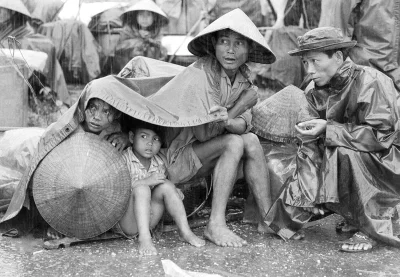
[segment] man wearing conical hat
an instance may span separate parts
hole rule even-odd
[[[279,198],[272,206],[265,219],[266,223],[284,239],[288,239],[298,231],[310,218],[313,213],[322,214],[327,208],[341,215],[359,230],[351,239],[342,243],[340,250],[348,252],[361,252],[371,250],[378,241],[400,247],[400,241],[395,223],[397,218],[396,207],[400,202],[400,171],[399,108],[396,102],[398,95],[391,79],[379,71],[369,67],[356,65],[348,58],[348,51],[358,42],[346,40],[340,29],[329,27],[321,27],[309,31],[298,38],[298,48],[288,54],[301,56],[306,70],[313,80],[305,91],[309,106],[319,114],[319,118],[299,123],[296,127],[304,147],[313,150],[299,155],[296,176],[286,181],[286,187]]]
[[[271,63],[275,61],[275,57],[269,48],[264,39],[252,21],[239,9],[235,9],[216,20],[196,36],[188,45],[188,50],[200,58],[192,66],[199,69],[207,76],[207,92],[211,106],[210,113],[221,119],[195,127],[171,131],[166,140],[170,141],[166,153],[169,176],[174,183],[181,183],[193,178],[212,174],[213,190],[212,209],[209,222],[204,232],[206,238],[217,245],[227,247],[240,247],[246,244],[244,240],[228,229],[225,219],[225,213],[227,202],[235,181],[239,178],[244,177],[254,195],[261,215],[265,215],[270,206],[269,183],[269,177],[263,152],[257,136],[249,132],[251,125],[251,108],[257,101],[257,95],[256,88],[249,78],[251,73],[245,62]],[[259,230],[263,231],[266,227],[260,219]]]

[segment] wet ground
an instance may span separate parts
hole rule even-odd
[[[400,249],[379,245],[370,252],[364,253],[346,253],[338,251],[340,241],[346,239],[347,235],[340,235],[335,232],[335,223],[341,219],[335,215],[331,215],[323,219],[312,222],[313,225],[305,229],[306,238],[301,241],[295,241],[285,242],[273,235],[262,235],[257,233],[255,226],[236,221],[229,223],[230,227],[249,242],[247,246],[240,248],[221,248],[207,241],[206,247],[196,248],[179,241],[176,231],[163,233],[161,238],[155,243],[160,255],[149,257],[140,257],[137,250],[137,240],[118,239],[80,244],[61,249],[51,250],[45,250],[42,246],[43,241],[29,236],[18,238],[0,237],[0,276],[165,276],[161,260],[167,259],[172,261],[184,270],[214,274],[230,277],[243,276],[400,276]],[[194,229],[195,234],[202,235],[203,227]]]

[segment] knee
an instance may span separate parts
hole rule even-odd
[[[225,151],[228,151],[236,154],[241,157],[243,154],[244,144],[243,140],[241,136],[231,134],[226,136],[226,139],[224,143]]]
[[[257,136],[258,135],[256,135],[252,133],[249,133],[242,136],[244,145],[244,150],[246,155],[249,156],[261,155],[263,154],[263,150],[261,146],[260,142]]]
[[[154,190],[155,193],[157,194],[161,193],[163,195],[168,194],[172,191],[175,190],[175,186],[171,181],[167,180],[165,182],[157,186],[156,187]]]
[[[135,187],[132,192],[131,196],[133,199],[134,200],[137,198],[149,198],[150,200],[151,195],[151,191],[149,186],[144,185],[140,185],[140,186]]]

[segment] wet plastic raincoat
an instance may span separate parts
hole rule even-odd
[[[348,59],[326,87],[315,87],[309,90],[306,95],[309,103],[319,114],[321,118],[327,120],[326,136],[310,141],[303,141],[298,151],[297,160],[297,168],[294,173],[287,181],[281,194],[273,205],[265,218],[266,223],[284,239],[289,239],[311,218],[311,214],[298,207],[312,207],[318,204],[323,204],[352,222],[362,231],[375,239],[396,246],[400,246],[400,239],[394,235],[392,221],[395,215],[395,206],[400,203],[400,176],[399,109],[396,104],[397,92],[390,78],[373,68],[358,66]]]

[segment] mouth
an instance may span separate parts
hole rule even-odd
[[[237,60],[235,58],[229,57],[225,57],[224,59],[226,63],[233,63]]]
[[[89,126],[91,126],[91,127],[96,129],[100,128],[100,125],[92,122],[89,122]]]
[[[154,153],[153,152],[152,150],[148,149],[147,150],[146,148],[145,153],[150,154]]]

